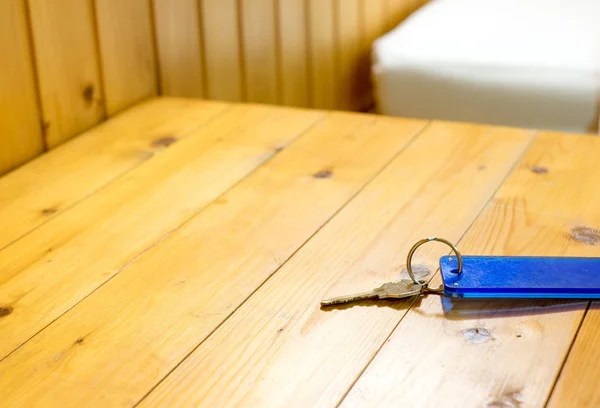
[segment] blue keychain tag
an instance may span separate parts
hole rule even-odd
[[[600,298],[600,258],[565,257],[489,256],[462,256],[456,247],[447,240],[433,237],[422,240],[416,243],[409,252],[407,259],[407,270],[413,282],[418,283],[412,272],[411,259],[416,249],[422,244],[433,241],[439,241],[453,248],[454,256],[445,256],[440,259],[440,269],[444,287],[437,289],[430,289],[425,286],[425,292],[442,293],[450,297],[467,298],[561,298],[592,299]]]
[[[444,285],[443,289],[445,294],[452,297],[475,298],[600,298],[600,258],[548,257],[478,256],[462,256],[462,272],[458,273],[458,264],[456,256],[445,256],[440,259],[440,269]]]

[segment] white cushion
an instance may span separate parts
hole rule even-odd
[[[373,46],[373,76],[378,110],[383,114],[408,117],[476,122],[510,126],[585,132],[597,128],[600,87],[600,0],[434,0],[420,9],[393,30],[377,40]]]

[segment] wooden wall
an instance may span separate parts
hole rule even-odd
[[[372,41],[421,5],[421,0],[1,0],[0,6],[0,174],[73,137],[137,102],[159,94],[233,101],[248,101],[316,108],[360,110],[370,108],[369,71],[369,48]]]

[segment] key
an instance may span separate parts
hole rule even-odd
[[[426,284],[416,284],[410,280],[404,279],[399,281],[386,283],[376,289],[356,294],[331,298],[321,301],[321,306],[328,306],[376,298],[381,299],[396,298],[394,299],[405,298],[420,295],[428,289]]]

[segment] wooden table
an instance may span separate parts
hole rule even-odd
[[[159,98],[134,108],[0,179],[0,406],[8,406],[252,406],[431,406],[550,407],[599,406],[600,316],[599,304],[582,301],[451,301],[434,295],[416,300],[367,302],[322,310],[318,302],[325,297],[361,291],[404,276],[405,253],[416,240],[433,234],[454,241],[465,254],[600,256],[600,222],[600,139],[595,137],[355,114]],[[447,247],[430,243],[417,252],[415,262],[430,279]]]

